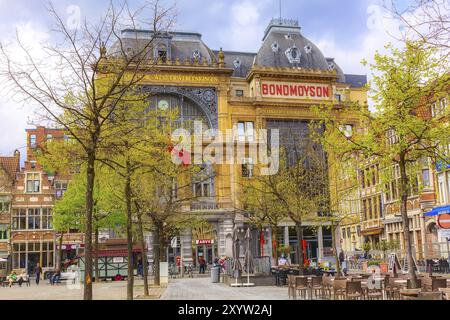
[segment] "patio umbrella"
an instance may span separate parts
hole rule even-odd
[[[233,262],[232,267],[233,273],[236,279],[236,285],[237,283],[237,278],[239,277],[240,273],[242,270],[242,266],[239,259],[240,255],[240,242],[237,228],[235,228],[233,232],[233,239],[232,237],[233,243],[232,251],[233,255]]]
[[[244,264],[245,269],[248,274],[253,273],[254,271],[253,254],[252,254],[250,246],[251,246],[252,237],[251,233],[250,228],[248,228],[245,237],[246,243],[245,262],[245,266]]]
[[[254,286],[254,284],[250,282],[250,273],[254,273],[254,269],[253,256],[250,248],[251,244],[252,238],[250,227],[249,227],[246,232],[245,238],[246,242],[245,263],[245,267],[247,274],[247,283],[243,285],[248,287],[253,286]]]

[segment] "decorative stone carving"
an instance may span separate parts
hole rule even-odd
[[[272,43],[271,47],[273,52],[276,53],[278,53],[280,48],[278,43],[277,42],[273,42],[275,43]]]
[[[154,95],[163,94],[169,94],[180,95],[185,97],[189,99],[198,105],[208,119],[209,125],[212,129],[218,129],[218,99],[217,92],[215,88],[205,88],[183,87],[155,86],[144,86],[143,91]]]
[[[285,54],[291,64],[298,63],[300,63],[301,54],[298,48],[294,44],[293,46],[286,50]]]
[[[312,44],[307,44],[304,48],[304,49],[306,53],[306,54],[310,54],[312,53],[312,49],[313,49],[311,45]]]
[[[234,68],[237,69],[241,66],[241,60],[238,58],[240,57],[236,58],[233,62]]]

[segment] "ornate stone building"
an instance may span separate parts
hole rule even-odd
[[[280,129],[282,140],[292,133],[301,139],[309,139],[308,122],[316,118],[310,109],[314,104],[333,103],[338,106],[348,101],[358,101],[363,104],[367,102],[366,76],[345,74],[333,59],[325,57],[318,47],[303,35],[296,20],[273,19],[269,24],[263,35],[262,47],[255,53],[212,50],[203,42],[200,34],[187,32],[154,33],[143,30],[124,30],[122,34],[124,48],[131,51],[153,38],[153,49],[147,58],[152,66],[152,71],[145,75],[143,86],[155,95],[150,107],[163,110],[178,109],[180,116],[180,124],[202,119],[205,127],[222,131],[236,128],[238,138],[251,144],[256,129]],[[187,210],[204,215],[211,226],[206,235],[195,230],[185,230],[181,236],[184,262],[195,261],[196,255],[204,255],[210,263],[214,256],[232,256],[232,232],[235,227],[242,228],[245,223],[244,217],[235,211],[239,206],[240,182],[252,173],[253,159],[237,159],[237,165],[221,164],[205,167],[214,174],[211,179],[194,181],[192,187],[197,199]],[[312,219],[305,222],[305,226],[316,226],[317,232],[305,227],[305,235],[308,258],[321,260],[331,253],[331,231],[325,226],[317,226],[313,219],[317,213],[311,213]],[[264,243],[264,252],[269,253],[272,242],[270,229],[265,229],[262,235],[254,233],[254,252],[261,252],[260,244]],[[279,243],[295,245],[293,223],[285,220],[281,227]],[[265,241],[258,241],[263,237]]]

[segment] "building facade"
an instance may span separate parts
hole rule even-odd
[[[55,246],[56,234],[53,228],[53,208],[55,199],[62,194],[67,185],[58,184],[59,177],[45,171],[36,158],[36,151],[44,146],[45,142],[52,139],[61,139],[65,136],[62,130],[39,127],[27,130],[27,153],[23,168],[16,175],[11,206],[11,269],[24,269],[31,275],[38,262],[44,270],[55,268]]]
[[[10,245],[11,217],[11,204],[13,200],[13,194],[17,175],[20,170],[20,152],[16,150],[13,157],[0,157],[0,258],[6,260],[10,261],[11,246]]]
[[[185,125],[200,118],[207,129],[216,129],[223,133],[234,128],[237,133],[236,139],[249,147],[254,141],[256,129],[279,129],[280,141],[294,137],[303,140],[311,140],[308,123],[317,119],[310,107],[320,104],[332,104],[339,106],[350,101],[367,103],[366,76],[345,74],[333,59],[325,57],[317,46],[304,36],[296,20],[273,19],[262,36],[262,47],[256,52],[234,52],[223,50],[212,50],[203,42],[200,34],[185,32],[154,33],[146,30],[126,30],[122,31],[123,45],[131,50],[147,39],[153,39],[154,49],[148,58],[153,72],[144,75],[143,86],[154,95],[150,108],[159,108],[163,110],[178,110],[180,115],[179,122]],[[246,222],[244,216],[238,213],[240,189],[243,179],[251,177],[256,160],[246,154],[232,164],[205,164],[205,169],[212,178],[193,180],[192,189],[196,199],[185,211],[203,215],[209,224],[207,233],[196,230],[186,230],[180,235],[185,263],[195,262],[198,256],[203,256],[210,262],[216,256],[232,256],[232,235],[234,228],[242,231]],[[304,222],[305,228],[304,232],[308,257],[315,262],[332,254],[331,233],[328,225],[318,225],[314,218],[318,215],[312,211],[311,218]],[[254,252],[265,252],[269,256],[272,248],[271,231],[268,227],[262,231],[254,230]],[[294,223],[286,220],[280,226],[278,245],[289,244],[296,247]],[[149,236],[149,248],[153,247]]]

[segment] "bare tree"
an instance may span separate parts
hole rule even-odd
[[[402,24],[406,27],[402,33],[403,41],[410,40],[412,36],[433,47],[439,50],[438,51],[447,62],[450,57],[450,2],[447,0],[413,0],[410,5],[405,7],[403,2],[398,0],[384,0],[384,6],[395,18],[400,20]]]
[[[92,276],[93,191],[96,172],[95,167],[98,151],[109,134],[109,122],[114,111],[126,93],[138,86],[150,66],[155,39],[159,31],[167,30],[173,22],[172,8],[164,9],[160,7],[160,1],[148,2],[134,10],[124,1],[119,5],[114,5],[112,0],[107,11],[95,24],[85,20],[75,31],[68,27],[51,2],[47,6],[48,12],[55,22],[54,39],[60,43],[52,46],[46,45],[42,47],[42,55],[32,55],[18,34],[16,44],[20,52],[21,60],[4,45],[0,45],[0,73],[7,81],[6,85],[10,92],[16,94],[25,104],[37,105],[47,118],[66,130],[67,134],[80,146],[87,169],[86,176],[87,185],[86,198],[85,254],[86,264],[84,284],[84,299],[92,300]],[[122,40],[121,31],[125,26],[135,29],[144,22],[140,19],[152,11],[148,23],[153,31],[151,39],[142,44],[135,31],[133,42],[140,45],[130,47]]]

